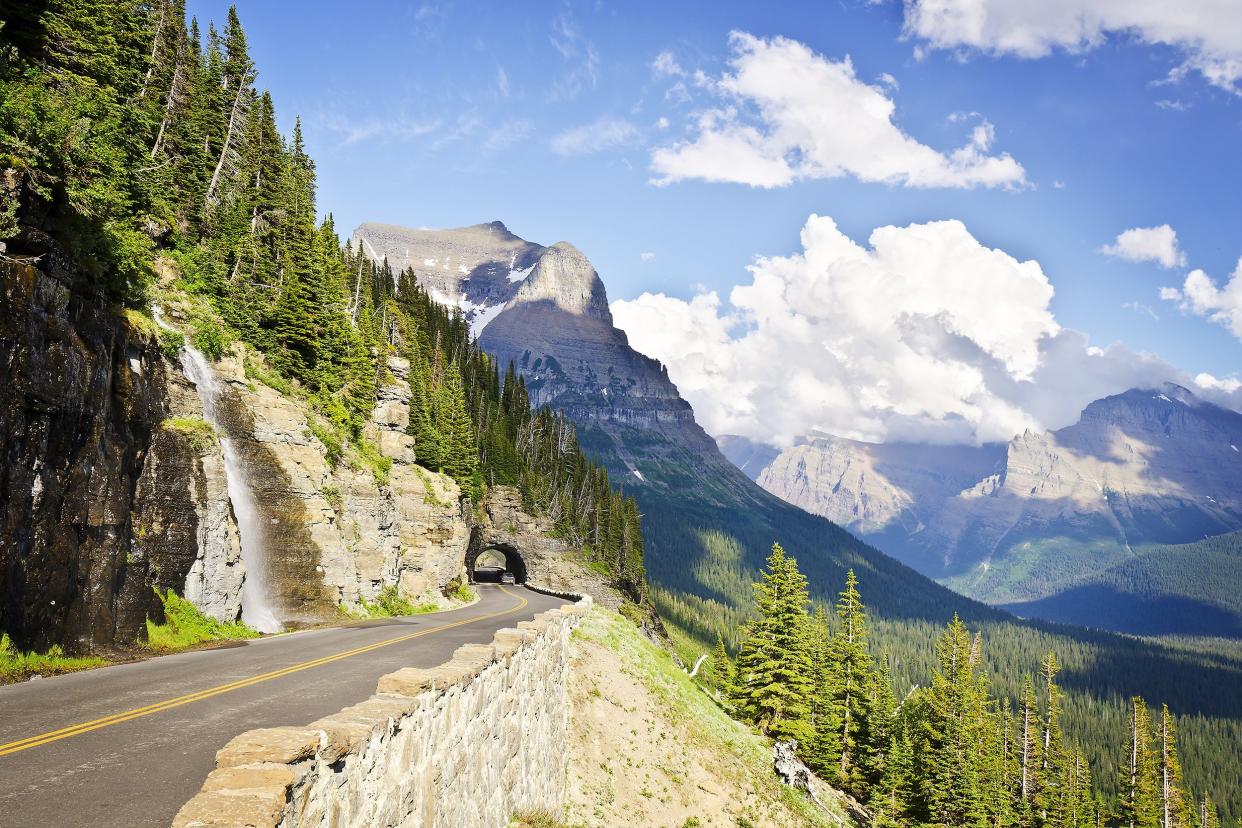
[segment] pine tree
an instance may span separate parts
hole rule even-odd
[[[827,611],[821,605],[809,623],[811,667],[810,734],[802,752],[803,758],[812,769],[826,778],[831,778],[837,771],[841,757],[837,676],[832,657],[833,634],[828,621]]]
[[[1151,746],[1151,722],[1145,702],[1141,697],[1134,697],[1131,701],[1128,728],[1128,746],[1120,774],[1119,787],[1121,794],[1119,816],[1122,828],[1157,828],[1160,824],[1160,804],[1157,780],[1156,759]]]
[[[1221,824],[1218,810],[1210,795],[1205,795],[1200,804],[1199,811],[1199,828],[1220,828]]]
[[[976,679],[978,656],[969,632],[956,614],[936,644],[937,668],[933,674],[931,688],[925,697],[926,711],[920,743],[916,750],[923,764],[919,794],[930,821],[946,825],[984,827],[987,821],[980,783],[978,747],[983,740],[982,723],[975,718],[979,685]]]
[[[1191,808],[1183,788],[1182,773],[1177,744],[1175,723],[1167,705],[1162,706],[1158,738],[1159,747],[1158,772],[1160,815],[1160,828],[1191,828],[1193,823]]]
[[[745,628],[737,662],[735,692],[735,704],[739,714],[766,734],[778,739],[806,740],[810,692],[810,657],[806,627],[808,597],[806,579],[798,570],[795,560],[786,556],[780,544],[774,544],[760,582],[755,584],[757,617]]]
[[[718,697],[730,698],[732,694],[733,674],[733,667],[724,645],[723,638],[718,635],[711,659],[711,675]]]
[[[834,716],[839,732],[840,754],[834,776],[844,789],[853,793],[860,792],[864,782],[862,761],[866,752],[871,713],[868,688],[872,681],[873,662],[867,650],[867,628],[866,615],[857,586],[857,579],[852,569],[847,572],[845,588],[839,595],[836,610],[838,622],[830,650],[830,660],[833,668]]]
[[[1048,652],[1041,666],[1041,677],[1045,695],[1046,711],[1041,734],[1041,761],[1035,803],[1041,822],[1046,825],[1065,826],[1064,812],[1068,806],[1069,795],[1065,788],[1068,759],[1063,743],[1061,723],[1061,691],[1055,680],[1060,668],[1054,653]]]

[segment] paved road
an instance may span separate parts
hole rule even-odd
[[[478,585],[480,601],[468,608],[424,616],[380,620],[257,640],[226,648],[184,653],[0,688],[0,825],[4,828],[165,827],[213,768],[215,752],[239,732],[258,727],[305,724],[370,697],[380,676],[405,666],[431,666],[444,662],[462,643],[489,642],[494,631],[564,602],[517,587]]]

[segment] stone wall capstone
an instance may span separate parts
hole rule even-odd
[[[303,727],[265,728],[240,734],[217,753],[216,769],[174,819],[173,828],[219,828],[238,825],[259,828],[481,828],[506,826],[515,811],[537,809],[561,810],[565,796],[569,702],[566,690],[570,632],[593,605],[590,595],[573,603],[541,613],[532,620],[496,632],[490,644],[463,644],[450,661],[433,668],[406,668],[381,677],[374,697]]]

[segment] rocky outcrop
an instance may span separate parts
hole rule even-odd
[[[166,367],[150,325],[116,310],[49,245],[37,267],[0,261],[0,353],[6,373],[0,389],[0,624],[20,648],[44,649],[56,643],[72,651],[89,651],[136,639],[147,616],[161,613],[151,585],[176,580],[175,571],[185,556],[184,547],[135,559],[131,551],[136,491],[164,415]],[[170,436],[161,453],[170,472],[192,461]]]
[[[570,633],[592,605],[589,597],[496,633],[491,644],[467,644],[458,649],[451,661],[431,669],[406,668],[380,678],[376,696],[309,725],[249,731],[233,739],[217,754],[216,769],[173,821],[174,828],[247,825],[262,828],[421,826],[428,828],[477,828],[506,826],[515,810],[560,809],[565,797],[569,703],[566,690]]]

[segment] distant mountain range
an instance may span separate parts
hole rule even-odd
[[[1024,614],[1135,632],[1167,631],[1238,634],[1242,615],[1207,596],[1196,584],[1212,577],[1199,566],[1194,580],[1152,564],[1157,545],[1163,550],[1242,530],[1242,415],[1198,399],[1189,389],[1167,384],[1157,389],[1135,389],[1090,403],[1075,424],[1052,432],[1026,432],[1007,443],[976,447],[865,443],[818,433],[779,453],[737,437],[720,438],[726,454],[767,490],[796,505],[837,522],[928,575],[965,594]],[[1119,583],[1145,585],[1126,612],[1127,592],[1117,593],[1119,573],[1131,573]],[[1151,599],[1171,600],[1158,612]],[[1168,616],[1164,621],[1147,617],[1157,612]]]

